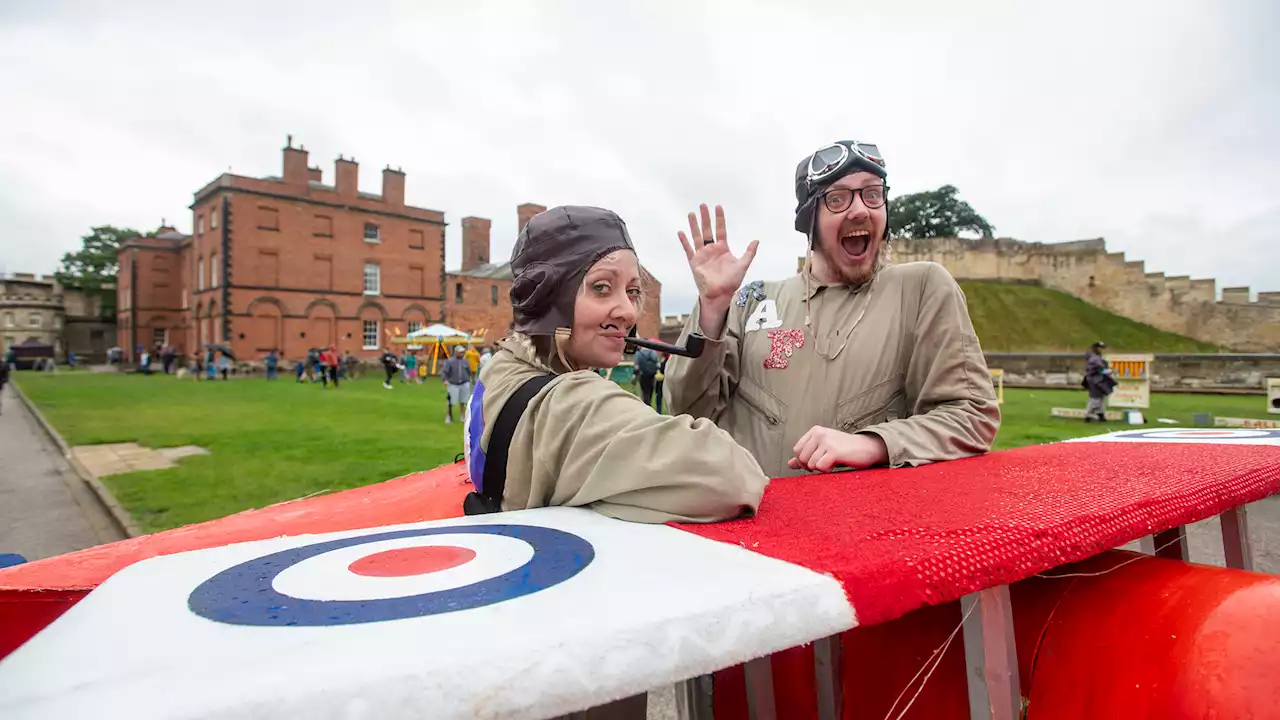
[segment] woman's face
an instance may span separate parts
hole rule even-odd
[[[624,339],[636,323],[642,300],[640,269],[634,251],[619,250],[600,259],[587,272],[575,302],[573,328],[565,353],[577,368],[612,368],[620,362],[625,347]]]

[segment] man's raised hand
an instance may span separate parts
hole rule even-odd
[[[741,257],[735,257],[729,249],[724,210],[719,204],[715,208],[715,225],[713,230],[711,215],[707,205],[703,203],[700,207],[701,224],[697,215],[691,211],[688,215],[690,232],[688,236],[682,230],[677,234],[686,255],[703,305],[719,312],[726,310],[733,295],[742,285],[747,271],[757,252],[758,241],[752,240]]]

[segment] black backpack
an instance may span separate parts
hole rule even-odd
[[[483,493],[470,492],[464,500],[463,507],[465,515],[474,515],[500,512],[505,486],[509,448],[516,426],[532,398],[556,376],[549,373],[534,377],[524,382],[507,401],[500,412],[490,437],[489,447],[485,455],[485,465],[482,481]]]

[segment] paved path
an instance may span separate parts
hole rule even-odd
[[[5,387],[0,402],[0,553],[16,553],[33,560],[73,551],[123,538],[97,499],[78,477],[11,388]]]

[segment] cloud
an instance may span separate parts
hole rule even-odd
[[[164,217],[189,230],[191,193],[229,168],[242,175],[277,175],[285,134],[306,145],[329,178],[339,152],[362,162],[362,189],[378,191],[378,170],[388,163],[406,170],[408,202],[447,212],[450,266],[460,257],[460,219],[470,214],[493,218],[494,257],[510,253],[519,203],[604,205],[627,219],[644,264],[664,282],[664,311],[685,311],[696,294],[675,235],[700,201],[725,205],[735,246],[762,240],[752,276],[781,278],[793,270],[804,239],[792,230],[792,171],[803,154],[837,137],[876,141],[887,155],[895,195],[951,183],[1005,235],[1041,242],[1106,236],[1110,247],[1172,274],[1213,274],[1221,284],[1280,290],[1267,265],[1280,155],[1278,57],[1263,28],[1276,26],[1277,10],[1262,2],[1219,8],[1188,2],[1042,4],[909,2],[874,8],[833,2],[599,4],[493,2],[441,8],[419,3],[252,3],[235,0],[212,7],[166,3],[27,3],[0,10],[0,101],[7,109],[0,127],[0,262],[12,270],[51,271],[89,226],[106,223],[152,229]]]

